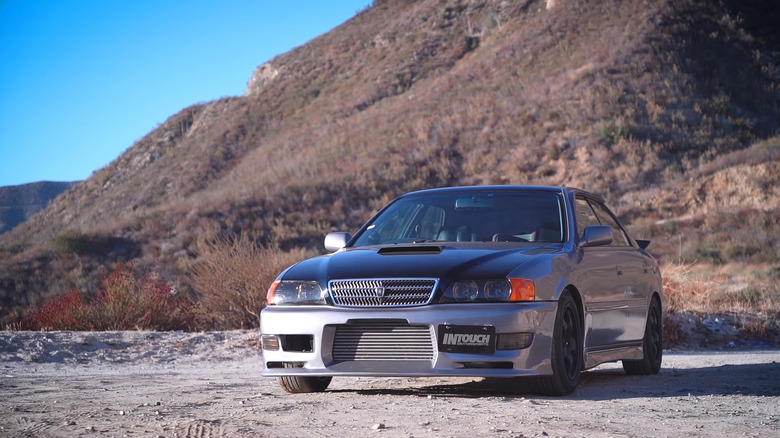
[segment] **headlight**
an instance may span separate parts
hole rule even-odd
[[[473,281],[461,281],[454,284],[451,289],[452,293],[452,297],[457,301],[473,301],[477,298],[479,293],[479,289],[477,283]]]
[[[493,301],[506,301],[510,297],[512,290],[510,281],[505,280],[494,280],[485,282],[484,290],[484,294],[487,299]]]
[[[267,293],[266,300],[269,305],[321,305],[326,304],[324,293],[317,282],[295,281],[277,281],[272,284]]]
[[[476,281],[472,280],[460,281],[456,282],[447,289],[440,301],[441,303],[464,302],[509,302],[532,301],[535,299],[535,287],[533,281],[525,279],[513,278],[509,279],[483,280]]]

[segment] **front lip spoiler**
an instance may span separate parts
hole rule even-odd
[[[376,372],[371,371],[357,372],[341,372],[330,370],[323,370],[307,372],[289,371],[298,369],[283,368],[285,369],[265,370],[260,374],[264,377],[307,376],[362,377],[500,377],[522,377],[552,374],[549,372],[543,372],[536,370],[502,369],[498,368],[494,369],[480,368],[442,369],[432,370],[428,372],[390,372],[386,371]]]

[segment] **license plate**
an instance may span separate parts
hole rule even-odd
[[[438,336],[438,347],[440,351],[455,353],[467,353],[490,354],[495,352],[495,326],[475,326],[453,325],[439,325]]]

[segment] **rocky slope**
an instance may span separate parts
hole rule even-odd
[[[777,202],[778,124],[780,117],[780,6],[758,1],[699,2],[692,0],[569,1],[429,0],[380,0],[337,28],[257,68],[244,95],[187,107],[129,148],[122,156],[54,201],[45,211],[0,239],[0,295],[6,311],[35,297],[93,281],[100,266],[133,259],[187,285],[188,267],[197,260],[197,242],[233,233],[285,248],[303,246],[320,250],[321,235],[332,229],[354,229],[386,201],[405,191],[435,186],[466,184],[568,184],[603,193],[640,235],[660,242],[652,247],[661,257],[685,253],[694,258],[711,243],[701,237],[721,235],[751,244],[731,255],[767,264],[780,260],[777,250],[754,252],[756,246],[777,247]],[[764,231],[762,238],[744,239],[731,217],[743,213]],[[683,250],[669,243],[672,236],[698,234]]]

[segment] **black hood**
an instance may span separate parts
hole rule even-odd
[[[503,278],[520,265],[538,257],[558,252],[561,245],[519,247],[515,245],[489,244],[481,245],[465,244],[436,246],[422,245],[351,248],[328,255],[306,260],[292,267],[284,273],[282,280],[310,280],[315,279],[323,285],[334,279],[395,278],[436,278],[452,280],[467,279]]]

